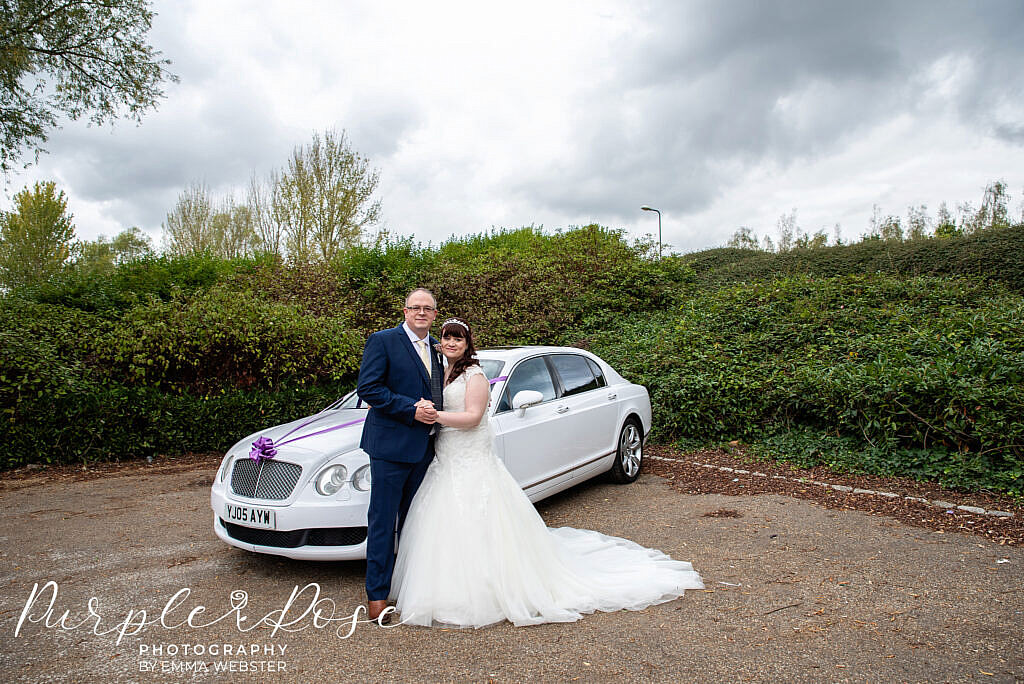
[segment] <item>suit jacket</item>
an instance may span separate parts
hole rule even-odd
[[[414,463],[423,459],[428,448],[431,426],[415,420],[415,402],[422,398],[431,398],[430,378],[418,353],[402,326],[373,333],[368,339],[363,354],[356,393],[371,407],[363,427],[360,447],[373,458],[389,461]],[[434,346],[438,341],[432,336],[428,336],[433,373],[443,373],[443,367]]]

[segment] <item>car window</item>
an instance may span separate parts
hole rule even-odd
[[[536,357],[525,361],[516,366],[507,381],[505,390],[497,409],[498,412],[510,410],[513,399],[516,393],[525,390],[533,390],[542,393],[544,402],[556,398],[556,390],[550,373],[547,366],[542,357]]]
[[[362,402],[354,390],[341,399],[336,401],[327,408],[333,410],[362,408],[363,409],[367,409],[370,407],[364,402]]]
[[[562,382],[564,391],[563,396],[568,396],[595,389],[599,386],[595,377],[589,366],[585,357],[572,354],[558,354],[550,356],[550,358]]]
[[[488,380],[492,380],[500,375],[500,373],[506,362],[493,359],[479,359],[479,363]]]
[[[603,387],[607,385],[607,381],[605,377],[604,373],[599,364],[597,364],[594,360],[587,358],[587,362],[597,381],[597,387]]]

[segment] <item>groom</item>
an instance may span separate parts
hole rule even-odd
[[[404,309],[405,322],[400,326],[375,333],[368,338],[364,351],[358,380],[357,393],[370,407],[363,429],[360,446],[370,457],[371,487],[368,517],[366,586],[369,619],[377,620],[386,608],[395,560],[394,537],[396,529],[400,531],[410,504],[434,455],[434,424],[442,404],[443,369],[439,355],[433,350],[437,340],[429,336],[429,329],[437,314],[436,300],[428,290],[418,287],[407,296]],[[386,623],[389,615],[380,620]]]

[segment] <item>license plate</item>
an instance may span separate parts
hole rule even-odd
[[[264,529],[276,529],[276,524],[275,511],[271,509],[252,507],[225,503],[225,520],[230,522],[248,527]]]

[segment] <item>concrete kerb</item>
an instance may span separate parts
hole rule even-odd
[[[826,487],[840,492],[888,498],[900,498],[930,505],[934,507],[960,511],[973,514],[1004,518],[1015,517],[1012,512],[990,510],[975,506],[958,505],[954,503],[940,500],[929,500],[921,497],[901,496],[897,493],[855,488],[848,486],[816,481],[810,481],[804,478],[790,478],[773,474],[770,479],[782,479],[802,484],[809,484]],[[730,473],[763,477],[769,477],[763,473],[692,461],[692,464],[704,468]],[[655,460],[683,463],[687,460],[649,455],[645,457]]]

